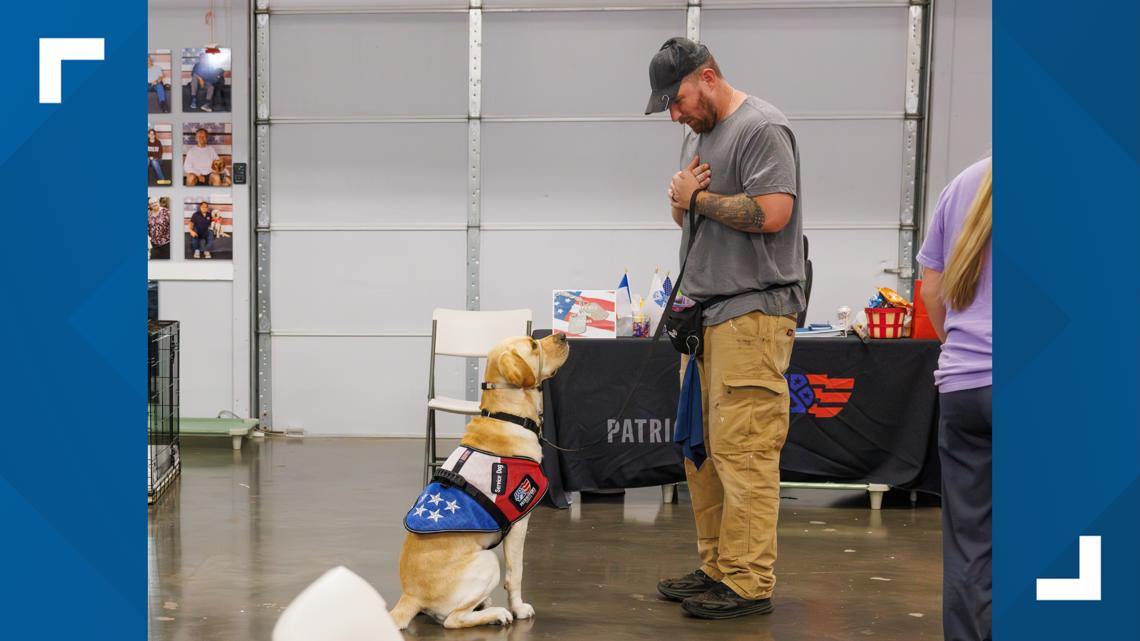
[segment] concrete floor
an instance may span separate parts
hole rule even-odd
[[[684,573],[696,566],[693,520],[687,494],[681,491],[679,504],[662,504],[658,488],[642,488],[615,497],[583,501],[576,493],[572,510],[536,509],[527,540],[523,595],[536,609],[536,618],[506,627],[451,631],[422,616],[413,622],[405,637],[456,641],[549,639],[599,641],[631,639],[806,640],[896,639],[901,640],[940,639],[941,542],[938,507],[911,508],[906,496],[890,494],[882,511],[870,511],[865,493],[786,490],[780,519],[778,577],[774,614],[715,622],[686,617],[677,604],[659,599],[654,588],[658,578]],[[271,439],[247,442],[241,452],[232,451],[228,439],[184,442],[182,477],[149,511],[149,639],[173,641],[268,640],[279,614],[299,591],[330,567],[343,564],[369,581],[391,605],[399,598],[398,557],[403,537],[402,517],[420,489],[422,441],[381,439]],[[497,605],[507,603],[501,587],[493,597]]]

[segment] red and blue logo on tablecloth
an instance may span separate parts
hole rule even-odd
[[[855,378],[835,378],[820,374],[786,374],[790,395],[790,412],[794,414],[810,414],[817,418],[832,418],[838,415],[846,405],[854,390]]]

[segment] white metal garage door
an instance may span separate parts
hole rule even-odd
[[[890,1],[701,2],[626,3],[621,9],[580,1],[557,10],[499,1],[476,6],[418,2],[414,10],[382,1],[340,3],[337,10],[277,0],[257,3],[256,30],[259,401],[263,416],[275,429],[302,428],[311,434],[422,435],[432,307],[532,308],[536,327],[550,327],[550,289],[563,286],[611,288],[629,267],[635,291],[645,294],[654,266],[675,272],[679,232],[669,219],[662,193],[677,164],[681,129],[661,116],[641,116],[646,94],[648,60],[666,38],[687,32],[710,46],[729,82],[782,108],[797,131],[803,165],[803,211],[816,275],[808,318],[829,320],[839,304],[859,308],[877,285],[901,286],[899,278],[883,272],[908,252],[922,172],[924,6]],[[441,393],[459,397],[471,391],[475,372],[458,360],[438,368]],[[461,420],[441,423],[440,433],[459,433]]]

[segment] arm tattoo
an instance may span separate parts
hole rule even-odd
[[[740,231],[756,233],[762,231],[766,217],[760,206],[750,197],[745,194],[727,195],[717,194],[705,191],[697,199],[697,213]]]

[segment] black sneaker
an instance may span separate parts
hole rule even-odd
[[[774,608],[769,598],[754,600],[744,599],[722,582],[718,582],[702,594],[685,599],[682,603],[682,608],[687,612],[695,617],[707,619],[725,619],[754,614],[769,614]]]
[[[661,580],[656,587],[662,595],[671,600],[681,601],[687,598],[700,595],[718,583],[701,570],[697,570],[679,578]]]

